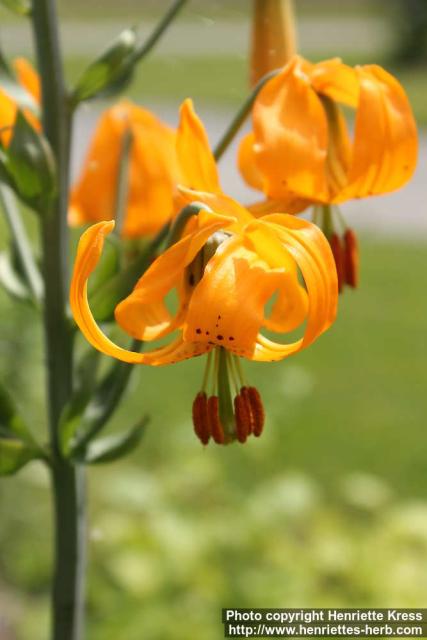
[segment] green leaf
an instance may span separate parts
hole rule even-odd
[[[40,454],[38,450],[32,447],[18,439],[0,438],[0,476],[10,475],[16,472],[31,460],[40,458]]]
[[[100,322],[112,320],[114,317],[114,310],[118,303],[131,293],[136,283],[144,272],[149,266],[158,248],[164,241],[170,225],[166,224],[148,246],[141,251],[137,258],[121,271],[111,278],[92,295],[90,302],[92,312],[96,320]]]
[[[27,300],[31,297],[28,288],[15,269],[12,257],[8,251],[4,251],[0,253],[0,283],[11,296],[21,300]]]
[[[72,97],[74,104],[103,95],[112,95],[121,91],[130,80],[132,75],[134,63],[134,54],[136,50],[136,34],[134,29],[129,28],[123,31],[100,56],[96,59],[88,66],[79,80],[73,92]]]
[[[25,16],[31,14],[31,2],[28,0],[0,0],[1,4],[10,10],[19,15]]]
[[[141,421],[126,432],[112,435],[90,442],[87,447],[82,460],[87,464],[98,464],[116,461],[133,451],[138,445],[144,433],[148,418],[143,418]]]
[[[93,349],[89,349],[80,361],[74,376],[75,380],[75,387],[71,398],[64,408],[59,423],[59,439],[61,451],[64,457],[68,457],[73,449],[74,441],[77,433],[81,424],[82,416],[90,401],[96,384],[96,376],[100,358],[100,353]]]
[[[12,240],[15,260],[13,267],[19,276],[24,282],[34,302],[38,303],[43,299],[43,283],[26,230],[21,217],[21,213],[17,205],[16,199],[11,189],[0,181],[0,206],[3,210]]]
[[[92,312],[97,321],[101,322],[111,320],[114,316],[114,310],[118,303],[130,294],[139,278],[148,267],[150,263],[151,255],[151,251],[145,250],[140,254],[136,260],[131,263],[124,269],[104,283],[92,296],[90,302]]]
[[[17,408],[8,390],[0,383],[0,426],[3,432],[5,432],[12,436],[16,436],[33,444],[33,439],[23,419],[19,413]]]
[[[102,257],[95,271],[90,279],[89,286],[89,295],[97,291],[118,273],[120,265],[120,256],[121,244],[117,235],[113,234],[106,236]]]
[[[44,136],[33,129],[21,111],[18,111],[14,127],[12,139],[9,147],[5,151],[5,167],[9,180],[9,184],[23,200],[40,211],[47,208],[56,190],[56,174],[54,158],[50,147]]]

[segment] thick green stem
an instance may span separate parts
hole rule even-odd
[[[68,238],[67,219],[70,130],[70,110],[63,75],[62,59],[59,42],[55,0],[33,0],[32,20],[42,89],[42,99],[43,129],[55,155],[58,171],[58,195],[53,202],[50,210],[45,212],[41,219],[41,229],[45,294],[44,318],[47,373],[48,412],[52,460],[52,475],[55,516],[55,564],[53,588],[53,619],[52,640],[80,640],[82,636],[83,617],[84,553],[84,506],[82,470],[74,467],[61,457],[58,439],[58,424],[63,409],[70,397],[72,388],[72,335],[67,315],[68,285]]]

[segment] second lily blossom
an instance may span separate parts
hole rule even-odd
[[[403,88],[395,78],[378,65],[366,65],[353,68],[336,59],[313,64],[299,56],[294,56],[277,75],[266,83],[255,100],[252,116],[253,127],[240,144],[238,160],[240,171],[248,184],[265,195],[265,200],[251,207],[255,216],[278,210],[299,213],[311,205],[318,205],[316,221],[327,235],[335,254],[341,287],[344,281],[354,287],[357,281],[357,249],[354,231],[347,229],[342,217],[336,210],[336,205],[351,199],[388,193],[402,187],[412,177],[417,161],[417,131],[410,104]],[[355,111],[354,136],[350,134],[343,107],[349,107]]]
[[[194,167],[198,165],[198,151],[200,147],[208,144],[206,133],[193,109],[192,101],[188,99],[181,105],[180,122],[177,130],[171,128],[149,111],[128,101],[122,101],[104,112],[99,121],[87,155],[82,173],[71,193],[69,216],[70,224],[74,226],[105,220],[115,219],[117,211],[117,182],[124,136],[129,133],[131,137],[129,171],[126,204],[121,232],[124,238],[135,238],[153,235],[175,216],[183,204],[177,188],[178,184],[198,189],[219,191],[219,183],[216,166],[201,168],[196,177]],[[183,161],[190,152],[194,158]]]

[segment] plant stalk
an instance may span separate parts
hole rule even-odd
[[[276,69],[271,71],[262,77],[255,86],[249,95],[242,104],[228,127],[214,149],[214,157],[218,162],[245,122],[260,91],[268,81],[279,73],[280,69]]]
[[[42,122],[44,132],[52,148],[57,163],[58,181],[58,191],[50,209],[41,216],[41,238],[43,261],[43,275],[45,290],[44,321],[47,371],[47,394],[49,427],[52,461],[52,479],[55,535],[55,548],[52,609],[52,640],[81,640],[83,631],[85,535],[84,481],[83,468],[75,467],[61,457],[58,434],[59,418],[72,392],[72,333],[67,315],[68,295],[68,236],[67,219],[71,113],[64,80],[56,11],[55,0],[33,0],[32,22],[42,90]]]

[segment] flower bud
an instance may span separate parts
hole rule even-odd
[[[126,29],[121,33],[101,55],[86,68],[76,86],[72,96],[74,104],[97,97],[101,95],[112,95],[123,89],[123,87],[130,79],[132,74],[134,62],[134,55],[136,48],[136,34],[134,29]]]
[[[296,52],[296,35],[294,14],[292,0],[254,0],[251,61],[251,84],[255,85],[266,73],[285,65]]]

